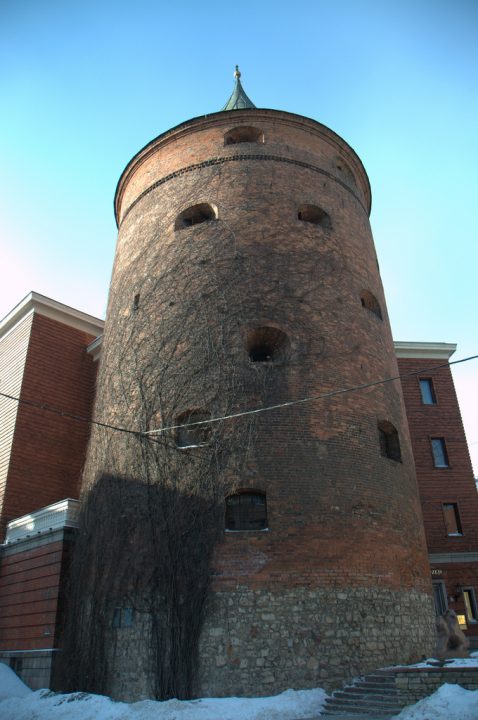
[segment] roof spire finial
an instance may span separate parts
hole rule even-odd
[[[224,111],[255,108],[255,106],[248,97],[243,88],[240,80],[241,76],[241,73],[237,64],[234,71],[235,87],[231,96],[226,104],[222,109]]]

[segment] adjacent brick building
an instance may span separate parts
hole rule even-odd
[[[401,381],[407,413],[419,488],[437,610],[442,612],[450,605],[461,617],[462,624],[474,647],[478,646],[478,496],[452,376],[447,362],[455,350],[455,345],[440,343],[399,343],[395,344],[400,371],[403,376]],[[418,372],[423,368],[428,368],[428,372]]]
[[[32,687],[42,687],[52,682],[53,660],[58,648],[58,638],[68,554],[75,527],[81,476],[90,429],[89,423],[94,395],[96,364],[85,349],[103,329],[102,321],[36,293],[31,293],[0,322],[0,391],[6,395],[0,396],[0,533],[3,542],[5,527],[9,523],[8,543],[2,547],[0,562],[0,658],[7,659]],[[47,511],[37,512],[44,506],[49,506]]]
[[[329,393],[401,374],[402,380],[265,413],[240,438],[247,450],[225,485],[222,541],[216,546],[211,565],[212,581],[198,651],[197,694],[270,693],[289,687],[332,686],[351,676],[383,664],[417,659],[433,647],[433,598],[438,612],[450,604],[465,618],[467,635],[477,636],[478,546],[478,500],[449,366],[429,370],[447,362],[455,347],[447,344],[393,343],[369,224],[370,186],[360,159],[338,135],[316,122],[287,112],[254,109],[237,78],[236,90],[224,111],[188,121],[155,139],[128,164],[118,186],[115,205],[120,229],[104,337],[102,322],[32,292],[0,325],[0,391],[26,401],[24,405],[0,397],[0,518],[10,525],[0,561],[0,658],[7,659],[34,686],[56,682],[54,657],[60,646],[69,550],[75,533],[79,482],[90,439],[83,490],[85,498],[113,481],[123,489],[126,506],[114,518],[115,533],[128,525],[134,536],[134,488],[155,483],[131,472],[137,465],[137,436],[117,434],[113,441],[104,429],[90,430],[98,355],[102,353],[95,414],[102,421],[140,433],[170,425],[175,487],[187,487],[195,457],[205,457],[219,433],[175,426],[249,408]],[[102,691],[126,698],[154,695],[148,644],[152,620],[137,596],[138,614],[115,588],[105,633],[109,668]],[[129,546],[127,561],[134,565],[135,549]],[[169,359],[158,367],[157,354]]]

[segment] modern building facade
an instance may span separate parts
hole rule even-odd
[[[49,410],[26,404],[10,411],[9,434],[4,444],[5,490],[4,518],[31,514],[10,525],[0,564],[0,601],[8,610],[0,640],[0,656],[16,665],[33,684],[34,652],[60,649],[65,544],[75,533],[79,475],[90,440],[83,482],[81,525],[69,599],[77,630],[67,629],[66,648],[77,647],[77,686],[122,698],[273,693],[289,687],[337,686],[345,679],[382,665],[417,660],[433,651],[433,613],[452,602],[474,636],[478,582],[478,499],[448,362],[454,345],[393,343],[369,222],[370,186],[361,161],[343,139],[315,121],[286,112],[255,109],[236,75],[236,89],[222,112],[188,121],[156,138],[129,163],[118,184],[115,203],[119,234],[104,335],[101,322],[39,296],[30,322],[48,349],[44,363],[36,363],[36,394],[24,394],[29,385],[18,380],[35,345],[12,343],[13,329],[25,321],[21,312],[6,317],[0,345],[13,380],[3,392],[67,411],[66,417],[51,412],[52,437],[26,435],[17,416],[23,412],[32,426],[42,425]],[[45,565],[58,580],[50,589],[54,606],[24,605],[27,585]],[[17,468],[14,450],[27,444],[32,457],[45,453],[45,474],[27,462]],[[22,627],[43,627],[48,612],[50,645]],[[94,419],[110,427],[91,426],[69,415],[91,418],[92,396],[96,394]],[[73,501],[37,516],[33,510],[66,498]],[[270,411],[233,417],[245,409],[273,407]],[[44,318],[45,307],[53,305],[56,316]],[[96,364],[101,350],[101,362],[95,391]],[[401,381],[375,382],[402,374]],[[19,604],[28,620],[17,620]],[[42,660],[42,674],[54,671]],[[56,459],[62,449],[69,465]]]
[[[455,349],[455,345],[439,344],[395,343],[410,432],[421,500],[437,612],[443,613],[450,606],[460,615],[461,625],[475,648],[478,644],[478,607],[477,603],[478,577],[478,496],[450,368],[447,363]],[[429,368],[429,372],[420,372],[424,367]]]
[[[2,546],[0,565],[0,657],[10,663],[32,687],[43,687],[51,682],[53,662],[59,643],[58,634],[62,609],[67,561],[75,526],[81,477],[89,434],[97,364],[85,350],[104,328],[102,321],[36,293],[30,293],[0,323],[0,472],[0,534],[3,543],[8,522],[7,545]],[[49,506],[49,511],[37,513],[43,506]]]

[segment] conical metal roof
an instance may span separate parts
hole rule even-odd
[[[235,82],[235,86],[233,92],[225,105],[222,109],[224,111],[253,108],[256,107],[249,98],[245,92],[240,81],[241,73],[237,64],[234,72]]]

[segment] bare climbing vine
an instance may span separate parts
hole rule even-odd
[[[71,584],[64,636],[63,688],[113,694],[121,655],[130,651],[129,671],[148,677],[147,693],[159,699],[192,697],[197,689],[198,646],[213,569],[214,549],[224,535],[224,498],[240,486],[254,445],[255,416],[210,425],[207,431],[188,430],[180,439],[176,431],[155,435],[144,434],[156,428],[172,426],[189,417],[220,417],[238,410],[288,398],[284,372],[265,363],[248,362],[244,331],[258,323],[257,319],[294,316],[297,334],[307,338],[307,308],[313,306],[318,280],[315,266],[311,262],[314,239],[304,243],[296,254],[272,246],[269,256],[263,248],[271,239],[263,234],[256,244],[238,248],[230,228],[219,219],[178,231],[171,240],[158,235],[147,239],[139,256],[142,240],[131,235],[118,257],[135,271],[116,268],[103,350],[95,412],[95,419],[135,430],[138,435],[127,435],[96,427],[92,434],[83,484],[81,520],[71,570]],[[133,608],[136,622],[143,630],[127,651],[113,622],[116,608]],[[335,255],[322,256],[327,276],[340,272]],[[290,288],[283,284],[291,265],[294,281]],[[295,308],[303,306],[304,329]],[[264,287],[258,284],[257,277],[264,277]]]

